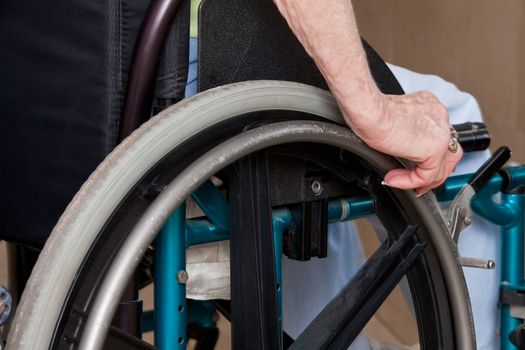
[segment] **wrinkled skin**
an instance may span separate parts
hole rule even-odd
[[[451,140],[448,114],[445,108],[435,96],[428,92],[419,92],[402,96],[386,95],[381,93],[372,79],[360,41],[351,2],[347,0],[274,0],[281,13],[309,55],[313,58],[337,100],[347,123],[369,146],[384,153],[410,160],[416,164],[413,169],[395,169],[386,174],[384,178],[385,185],[402,189],[415,189],[418,196],[441,184],[451,173],[463,155],[461,148],[454,153],[447,149]]]

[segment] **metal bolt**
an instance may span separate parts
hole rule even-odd
[[[495,268],[496,264],[495,261],[491,260],[487,260],[475,258],[464,257],[460,257],[460,262],[462,266],[477,268],[487,269],[491,269]]]
[[[466,216],[464,219],[465,226],[466,224],[467,226],[471,224],[472,220],[471,216]]]
[[[317,181],[313,181],[311,187],[312,192],[317,196],[321,194],[323,190],[322,186],[320,182],[316,180]]]
[[[188,280],[188,273],[184,270],[179,270],[177,273],[176,278],[178,283],[181,284],[186,284]]]

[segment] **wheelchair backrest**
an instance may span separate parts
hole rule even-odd
[[[36,247],[42,246],[67,204],[89,175],[117,143],[119,124],[133,49],[140,25],[147,12],[148,2],[140,0],[80,0],[39,2],[20,0],[0,3],[0,134],[0,158],[2,162],[0,188],[3,198],[0,202],[0,238]],[[258,79],[274,79],[296,81],[326,88],[326,83],[310,58],[293,35],[271,0],[206,0],[200,8],[200,61],[199,81],[201,90],[233,82]],[[187,50],[189,30],[189,0],[184,0],[166,43],[158,68],[155,95],[156,100],[179,101],[183,96],[187,64]],[[402,93],[401,89],[384,63],[369,46],[365,44],[372,72],[380,88],[387,93]]]

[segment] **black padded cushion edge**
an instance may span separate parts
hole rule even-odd
[[[49,0],[43,1],[17,0],[0,2],[0,134],[0,156],[2,160],[2,171],[0,177],[0,237],[14,242],[37,246],[42,245],[66,206],[80,186],[116,144],[118,121],[125,80],[123,75],[128,64],[140,20],[136,15],[145,11],[146,3],[138,1],[68,0]]]
[[[220,85],[247,80],[270,79],[294,81],[312,85],[327,89],[327,85],[314,63],[297,40],[278,11],[272,0],[204,0],[199,10],[199,90],[203,91]],[[379,87],[384,93],[395,94],[402,94],[403,90],[384,62],[368,44],[363,42],[372,74]]]
[[[149,4],[149,0],[0,0],[0,161],[0,239],[35,247],[42,246],[65,208],[85,180],[117,143],[119,123],[126,87],[128,70],[137,34]],[[187,68],[188,22],[182,23],[179,18],[180,25],[174,25],[161,61],[156,88],[157,96],[164,99],[181,99],[184,90]],[[189,1],[185,2],[183,13],[188,18]],[[180,42],[183,48],[177,47],[178,38],[186,39]],[[180,52],[179,57],[175,59],[174,52]]]

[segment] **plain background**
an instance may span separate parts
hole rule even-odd
[[[492,0],[441,0],[437,1],[423,0],[355,0],[354,5],[361,34],[379,53],[386,61],[423,73],[436,74],[454,83],[462,90],[469,92],[478,99],[487,124],[493,136],[492,150],[503,144],[510,146],[513,151],[513,161],[525,162],[525,99],[521,96],[525,95],[525,2],[521,0],[496,1]]]

